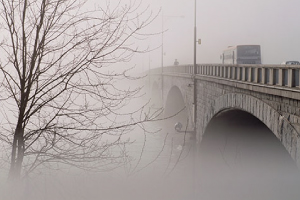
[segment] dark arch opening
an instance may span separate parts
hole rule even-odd
[[[182,125],[183,129],[185,128],[188,122],[188,117],[187,108],[186,110],[184,99],[181,92],[178,87],[174,86],[175,87],[172,87],[168,94],[164,108],[164,117],[168,118],[171,117],[168,121],[167,124],[169,124],[173,126],[176,122],[180,122]]]
[[[294,161],[281,143],[271,131],[258,119],[249,113],[239,110],[227,110],[218,114],[212,118],[207,127],[199,148],[199,176],[201,191],[205,193],[203,199],[295,199],[299,198],[300,192],[300,172]],[[216,192],[215,188],[220,188]]]

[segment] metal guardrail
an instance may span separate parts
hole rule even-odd
[[[228,79],[261,84],[283,86],[293,88],[293,87],[298,88],[300,87],[300,81],[299,76],[300,70],[300,66],[282,65],[234,65],[212,64],[197,64],[196,75],[201,75],[217,77]],[[194,70],[193,65],[180,65],[176,66],[169,66],[163,68],[163,73],[176,73],[193,74]],[[162,68],[151,69],[151,73],[153,74],[162,72]]]

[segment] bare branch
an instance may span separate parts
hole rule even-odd
[[[22,168],[28,173],[40,167],[56,162],[88,169],[104,166],[119,166],[126,155],[126,145],[131,143],[123,138],[133,127],[156,119],[159,115],[159,111],[151,112],[145,112],[145,105],[132,111],[125,111],[124,106],[139,93],[140,87],[125,88],[121,81],[131,79],[127,74],[127,70],[117,73],[106,69],[111,64],[129,61],[135,53],[146,53],[149,49],[140,49],[133,41],[145,39],[147,35],[141,31],[150,24],[156,16],[149,12],[149,7],[141,9],[143,4],[130,1],[127,5],[120,1],[116,7],[107,6],[88,10],[85,5],[87,1],[67,0],[0,0],[1,18],[5,26],[0,30],[4,37],[0,47],[1,54],[0,71],[3,79],[0,86],[1,92],[1,114],[5,120],[1,132],[0,139],[11,145],[12,151],[11,155],[10,174],[17,177],[21,176]],[[115,148],[119,150],[119,155],[114,152]],[[12,116],[5,114],[13,112]]]

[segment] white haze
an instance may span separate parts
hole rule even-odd
[[[229,46],[245,44],[256,44],[261,45],[263,64],[279,64],[286,60],[300,60],[300,28],[299,24],[300,14],[300,1],[294,0],[201,0],[197,0],[197,38],[202,40],[202,44],[197,46],[197,63],[220,63],[220,56],[222,51]],[[145,0],[144,2],[149,3],[154,10],[161,8],[164,16],[164,27],[165,31],[164,38],[164,65],[172,65],[177,58],[180,64],[189,64],[193,63],[193,46],[194,24],[194,0]],[[149,56],[151,68],[153,68],[161,66],[161,49],[143,56],[143,61],[140,60],[146,70],[149,64]],[[157,32],[161,31],[162,18],[160,12],[160,15],[153,24],[153,30]],[[160,35],[148,41],[152,47],[161,45],[162,40]],[[185,16],[182,18],[173,16]]]
[[[194,154],[191,150],[195,144],[189,139],[190,135],[175,134],[174,130],[170,129],[147,136],[145,149],[143,149],[145,135],[139,129],[130,136],[135,143],[127,149],[133,160],[126,163],[125,168],[120,168],[113,172],[96,174],[81,172],[71,169],[55,172],[46,171],[27,180],[23,200],[49,200],[72,199],[85,200],[94,199],[117,200],[121,199],[144,200],[192,199],[197,192],[195,176]],[[197,0],[197,38],[201,38],[202,44],[197,46],[197,63],[220,63],[220,53],[228,46],[243,44],[260,44],[262,49],[262,64],[278,64],[285,60],[300,60],[300,28],[299,24],[300,14],[300,0]],[[164,66],[172,65],[176,58],[180,64],[193,64],[194,7],[194,0],[144,0],[142,5],[144,9],[148,4],[153,13],[159,13],[153,23],[144,33],[157,33],[144,41],[135,41],[135,43],[154,50],[148,53],[135,55],[131,62],[125,63],[120,63],[113,65],[113,69],[120,69],[135,67],[134,73],[144,71],[161,66],[162,56],[161,48],[162,40],[162,12],[164,24]],[[197,180],[210,190],[201,197],[209,199],[209,195],[213,194],[216,199],[220,199],[223,191],[218,189],[218,177],[213,176],[214,180]],[[230,199],[245,199],[250,198],[252,192],[240,186],[240,190],[249,192],[247,198],[243,197],[237,198],[241,194],[237,192],[237,196]],[[221,163],[224,155],[218,150],[222,147],[217,147],[217,151],[211,151],[222,159],[211,161]],[[7,168],[0,173],[1,186],[5,183]],[[202,178],[207,178],[215,172],[206,170]],[[128,172],[134,169],[139,172],[127,178]],[[91,0],[89,6],[94,6],[97,1]],[[110,0],[113,5],[117,4],[120,0]],[[142,154],[142,159],[137,168],[135,167]],[[222,162],[226,170],[228,169],[227,163]],[[153,130],[162,124],[154,124]],[[241,180],[234,180],[235,186]],[[230,188],[229,184],[221,183],[226,186]],[[242,176],[249,178],[246,173]],[[293,197],[285,199],[298,199]],[[298,193],[293,189],[293,194]],[[273,195],[263,194],[269,197]],[[0,194],[0,200],[4,200]],[[170,174],[177,176],[166,176]],[[293,182],[286,180],[289,184]],[[228,198],[232,197],[226,193]],[[225,139],[220,143],[224,144]],[[3,193],[3,186],[0,190]],[[212,187],[208,186],[212,182]],[[230,173],[235,174],[229,169]]]

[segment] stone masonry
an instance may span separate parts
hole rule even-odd
[[[196,123],[196,137],[198,142],[201,142],[202,137],[208,124],[213,117],[219,113],[228,109],[237,109],[245,111],[251,114],[257,118],[268,127],[281,142],[296,162],[299,168],[300,166],[300,95],[299,91],[285,88],[280,86],[270,86],[242,81],[232,80],[224,78],[201,75],[196,75],[197,85],[197,116],[195,124],[192,120],[189,126],[193,127]],[[154,82],[159,84],[162,91],[162,96],[164,107],[167,103],[168,93],[172,87],[178,87],[180,90],[188,111],[189,118],[193,119],[193,78],[190,74],[176,73],[164,73],[163,80],[157,78],[153,78],[150,84]]]

